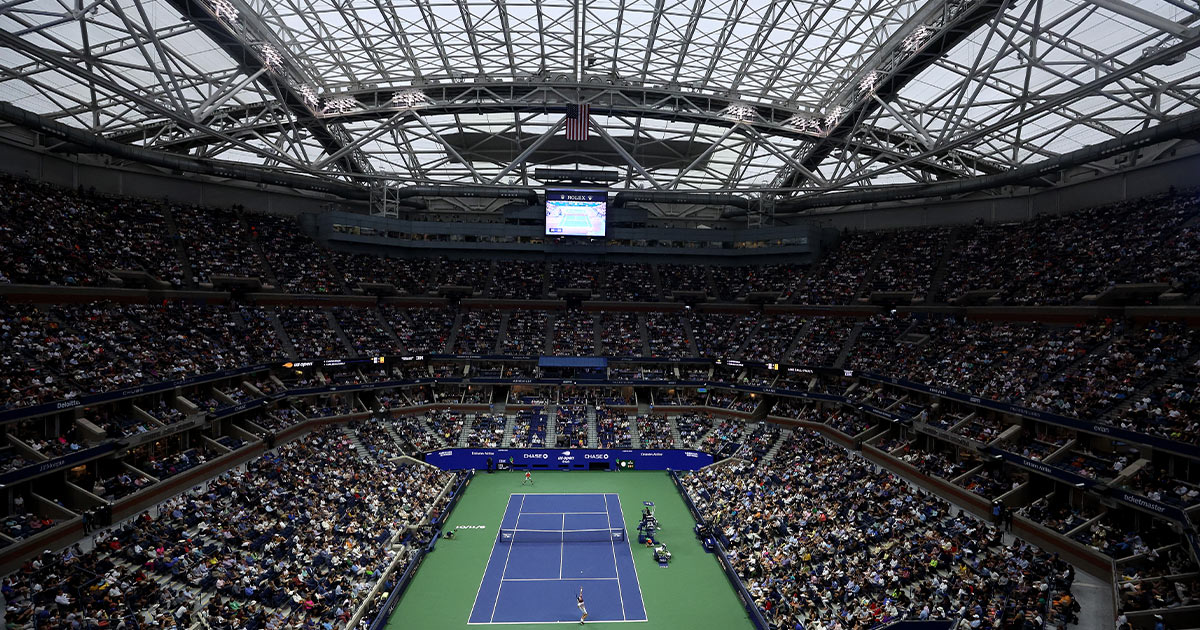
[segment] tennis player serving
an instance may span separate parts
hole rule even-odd
[[[577,596],[577,606],[581,612],[580,624],[583,625],[588,615],[585,605],[583,594],[582,586]]]

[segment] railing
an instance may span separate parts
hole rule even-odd
[[[181,379],[141,385],[85,396],[24,407],[19,407],[0,411],[0,422],[5,422],[52,413],[79,407],[86,407],[131,397],[172,390],[194,384],[271,369],[271,363],[233,369],[229,369],[207,374],[191,376]]]
[[[950,620],[901,620],[880,626],[878,630],[950,630],[954,622]]]
[[[1023,417],[1070,429],[1080,430],[1105,437],[1143,444],[1166,451],[1194,458],[1200,459],[1200,447],[1188,443],[1129,430],[1111,425],[1085,419],[1071,417],[1024,407],[1020,405],[998,401],[947,388],[935,387],[901,378],[885,376],[866,372],[848,371],[847,376],[854,376],[876,382],[893,385],[907,389],[941,397],[975,406]]]
[[[1061,424],[1093,433],[1149,444],[1161,442],[1162,439],[1016,406],[982,399],[958,392],[868,373],[812,368],[817,371],[857,377],[923,392],[1052,424]],[[360,384],[296,389],[218,409],[209,417],[227,417],[245,412],[274,401],[292,397],[384,389],[424,384],[478,383],[482,380],[499,383],[528,383],[554,385],[569,383],[571,379],[499,379],[423,378]],[[272,365],[258,365],[186,378],[182,380],[129,388],[85,398],[0,412],[0,421],[64,410],[79,406],[139,396],[172,388],[270,369]],[[720,382],[680,380],[660,381],[642,381],[612,379],[587,383],[606,386],[638,384],[647,385],[706,386],[792,397],[827,403],[859,406],[856,402],[844,396],[771,387],[728,385]],[[1192,522],[1178,509],[1119,488],[1108,488],[1103,494],[1127,506],[1140,509],[1180,523],[1187,531],[1193,528]],[[991,447],[988,451],[1003,456],[1012,464],[1066,482],[1070,479],[1057,467],[1025,458]],[[47,471],[38,469],[50,464],[57,471],[61,462],[56,458],[9,474],[8,486]],[[74,533],[79,524],[73,519],[44,542],[39,542],[40,548],[57,545],[59,540]],[[864,411],[896,423],[909,423],[912,419],[867,407]],[[148,489],[147,495],[157,495],[174,489],[182,480],[171,479]],[[29,541],[21,541],[7,548],[5,557],[10,559],[23,551]],[[1176,441],[1171,451],[1196,451],[1196,447]],[[742,586],[738,596],[757,612],[753,602]],[[320,422],[300,428],[294,427],[284,430],[283,434],[319,426]],[[681,491],[698,521],[703,522],[685,492]],[[1200,547],[1193,536],[1188,537],[1192,547]],[[707,362],[699,359],[677,361],[683,363]],[[247,458],[250,451],[239,449],[238,454]],[[110,450],[115,440],[104,443]],[[412,564],[419,564],[421,558],[416,556]],[[721,555],[723,567],[729,562]],[[731,568],[726,572],[736,577]]]
[[[713,534],[717,549],[716,557],[755,626],[759,630],[770,630],[771,626],[765,618],[757,604],[738,576],[735,569],[729,561],[726,550],[728,543],[719,532],[714,530]],[[669,473],[678,491],[684,500],[695,521],[707,527],[707,522],[692,501],[675,471],[670,471]]]
[[[1010,404],[987,400],[950,390],[868,373],[810,368],[814,371],[828,371],[846,374],[974,404],[1042,421],[1159,447],[1161,442],[1170,442],[1170,451],[1200,458],[1200,447],[1079,420],[1036,411]],[[371,383],[300,388],[220,408],[211,413],[212,418],[227,417],[263,406],[269,402],[290,397],[374,390],[422,384],[478,383],[480,379],[446,378],[423,378]],[[610,379],[589,384],[608,386],[640,384],[709,386],[754,393],[764,393],[851,406],[894,423],[909,424],[912,418],[863,405],[847,397],[836,395],[769,387],[734,385],[705,381],[627,381]],[[1183,510],[1119,488],[1109,488],[1105,494],[1131,507],[1152,513],[1190,529],[1194,527]],[[226,371],[143,387],[130,388],[80,400],[90,401],[95,397],[108,401],[123,397],[135,396],[185,384],[217,379],[270,368],[266,364]],[[1003,457],[1012,464],[1073,485],[1083,481],[1087,486],[1091,483],[1054,466],[1019,456],[990,446],[991,451]],[[557,385],[577,383],[569,379],[485,379],[489,382]],[[0,412],[0,420],[22,412],[45,413],[45,409],[68,403],[68,407],[79,405],[79,400]],[[165,426],[163,432],[183,430],[191,425]],[[45,472],[31,466],[26,474],[33,476]],[[16,483],[20,479],[11,479],[6,484]]]
[[[405,573],[407,574],[419,561],[427,551],[431,550],[432,540],[430,546],[425,549],[414,549],[405,555],[398,554],[392,561],[377,580],[375,585],[364,600],[359,609],[347,624],[346,628],[357,628],[360,620],[370,612],[379,593],[384,589],[394,590],[394,586],[390,580],[400,562],[405,560],[408,564]],[[402,537],[403,532],[397,531],[387,543],[389,547],[394,547]],[[443,497],[453,492],[449,481],[434,502],[436,504]],[[427,515],[417,526],[410,526],[410,529],[416,529],[420,526],[433,524]],[[422,465],[419,461],[409,459],[417,464]],[[461,477],[454,477],[461,482]],[[456,483],[455,488],[460,486]],[[411,575],[407,578],[411,580]]]
[[[110,442],[101,445],[61,456],[34,463],[7,473],[0,475],[0,487],[5,487],[45,474],[58,470],[77,465],[89,460],[104,456],[116,449],[115,444]]]
[[[356,391],[367,391],[424,384],[478,382],[478,379],[444,379],[422,378],[361,384],[300,388],[217,409],[210,417],[216,418],[232,416],[284,398]],[[47,413],[47,409],[65,409],[80,405],[140,395],[186,384],[222,378],[268,369],[268,364],[234,370],[229,370],[141,387],[130,388],[86,398],[0,412],[0,420]],[[987,401],[961,393],[911,382],[864,373],[852,373],[856,376],[985,406],[1051,423],[1069,419],[1073,426],[1087,423],[992,401]],[[828,403],[857,406],[856,402],[844,396],[778,388],[732,385],[706,381],[626,381],[612,379],[595,383],[606,386],[640,384],[715,386],[740,391],[766,393]],[[1132,507],[1153,513],[1190,529],[1192,525],[1182,510],[1118,488],[1112,488],[1107,492],[1114,499]],[[995,453],[1005,457],[1011,464],[1070,483],[1078,482],[1051,465],[1031,460],[991,447]],[[1125,431],[1118,436],[1119,429],[1089,423],[1090,430],[1128,439],[1133,442],[1152,443],[1162,440]],[[909,423],[912,419],[892,413],[867,407],[862,410],[895,423]],[[42,474],[41,466],[36,464],[5,480],[8,486],[31,476]],[[549,385],[562,385],[568,379],[493,379],[499,382],[524,382]],[[1198,450],[1191,445],[1175,442],[1173,450]],[[189,426],[181,423],[178,427],[164,427],[168,431],[183,430]]]
[[[439,534],[442,526],[460,500],[463,493],[475,474],[474,471],[467,471],[460,481],[451,492],[450,501],[443,512],[439,517],[432,520],[431,524],[437,529]],[[435,541],[431,541],[429,551],[433,551],[433,545],[436,540],[435,535]]]
[[[1116,558],[1111,558],[1111,567],[1113,579],[1109,581],[1112,592],[1112,618],[1115,619],[1119,616],[1121,604],[1120,589],[1120,576]]]
[[[416,384],[523,384],[546,385],[581,384],[604,386],[644,385],[718,387],[736,391],[767,394],[861,406],[863,411],[894,422],[911,422],[912,418],[859,403],[843,396],[772,387],[735,385],[710,380],[696,381],[684,379],[603,379],[540,378],[518,379],[482,377],[478,378],[427,378],[375,383],[297,389],[256,401],[249,401],[217,410],[214,416],[219,417],[252,408],[285,397],[330,392],[356,391]],[[821,374],[842,377],[855,377],[908,389],[1063,427],[1150,446],[1170,452],[1200,459],[1200,446],[1120,428],[1084,419],[1070,417],[985,398],[968,393],[873,373],[824,367],[771,364],[774,369],[814,375]],[[251,366],[122,389],[89,396],[0,411],[0,422],[4,422],[168,390],[189,385],[272,368],[274,363]],[[702,358],[673,359],[638,357],[610,357],[610,361],[658,362],[671,364],[692,363],[766,369],[768,364],[760,362]],[[420,357],[386,357],[397,360],[483,360],[536,361],[538,356],[470,355],[451,355],[434,354]],[[366,361],[358,359],[331,359],[305,362],[314,367],[345,366]]]
[[[467,472],[456,487],[452,490],[449,503],[440,517],[430,522],[437,530],[428,547],[421,549],[415,549],[406,569],[396,583],[388,597],[368,627],[368,630],[381,630],[385,627],[403,595],[413,580],[417,569],[423,561],[426,555],[433,552],[437,540],[440,536],[441,526],[452,512],[460,499],[463,492],[474,476],[474,472]]]

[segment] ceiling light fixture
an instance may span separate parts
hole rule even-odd
[[[918,49],[927,41],[931,34],[931,30],[922,24],[912,31],[905,39],[902,44],[902,49],[909,53],[915,52]]]
[[[429,102],[429,98],[421,90],[411,89],[395,93],[390,101],[395,105],[406,108],[412,108],[418,105]]]
[[[858,87],[861,92],[870,92],[874,90],[878,82],[879,76],[877,72],[872,71],[861,79]]]
[[[790,126],[802,132],[817,134],[821,133],[821,123],[819,119],[811,117],[803,116],[797,114],[784,121],[784,126]]]
[[[351,97],[341,97],[326,100],[324,111],[327,113],[345,113],[359,109],[360,105],[358,101]]]
[[[728,118],[739,121],[744,121],[753,118],[757,115],[757,111],[754,107],[746,105],[729,105],[721,114]]]
[[[275,71],[279,70],[282,66],[283,59],[281,54],[272,46],[268,44],[263,44],[260,48],[260,53],[263,64],[270,70]]]
[[[236,20],[239,16],[237,9],[229,0],[209,0],[210,7],[215,16],[220,19],[224,19],[230,21]]]
[[[844,113],[844,109],[842,106],[838,106],[827,113],[824,119],[825,127],[830,130],[842,117]]]
[[[302,84],[298,87],[298,91],[305,102],[311,108],[316,108],[319,104],[319,99],[313,88],[311,86]]]

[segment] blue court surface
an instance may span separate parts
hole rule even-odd
[[[564,214],[559,223],[563,228],[570,227],[580,229],[590,229],[592,226],[592,221],[590,217],[587,213],[571,213],[569,214]]]
[[[469,624],[540,623],[578,623],[580,616],[576,596],[582,587],[589,621],[626,622],[646,621],[647,617],[617,494],[513,494],[510,498],[469,618]]]

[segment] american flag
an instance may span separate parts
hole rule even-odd
[[[585,104],[572,104],[567,104],[566,115],[566,123],[565,132],[567,140],[578,141],[584,141],[588,139],[589,135],[589,105]]]

